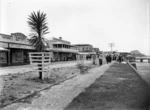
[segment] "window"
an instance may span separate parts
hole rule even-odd
[[[88,47],[86,47],[86,50],[88,50]]]
[[[84,46],[83,48],[83,53],[84,51]]]

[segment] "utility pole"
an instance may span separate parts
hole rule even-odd
[[[109,43],[109,47],[111,47],[111,53],[113,51],[114,43]]]

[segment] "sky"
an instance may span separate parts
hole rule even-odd
[[[57,38],[62,37],[62,39],[69,41],[73,44],[91,44],[95,47],[99,48],[102,51],[110,51],[109,43],[114,43],[113,50],[121,52],[129,52],[133,50],[138,50],[142,53],[147,54],[145,55],[150,55],[150,1],[148,0],[0,0],[0,15],[0,33],[5,34],[9,34],[17,32],[21,32],[27,36],[31,33],[30,29],[27,23],[28,17],[33,11],[37,12],[38,10],[47,14],[47,20],[50,33],[44,36],[48,39],[51,37],[55,37]]]

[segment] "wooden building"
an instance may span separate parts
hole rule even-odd
[[[77,55],[79,51],[72,46],[70,42],[62,39],[62,37],[57,38],[53,37],[51,39],[47,41],[47,42],[49,46],[50,47],[46,49],[51,52],[52,60],[53,61],[63,61],[76,60],[76,55]]]
[[[1,47],[0,52],[0,66],[11,65],[16,65],[25,64],[29,63],[29,59],[28,52],[34,51],[34,50],[33,46],[30,45],[27,38],[24,34],[20,33],[13,33],[10,35],[0,34],[0,49]]]
[[[94,50],[92,45],[90,44],[74,44],[73,46],[79,51],[79,55],[81,52],[81,54],[85,54],[86,55],[86,59],[91,59],[93,55],[96,55],[96,52]]]
[[[92,52],[93,50],[93,46],[89,44],[75,44],[72,46],[75,46],[78,51],[79,49],[79,52]]]

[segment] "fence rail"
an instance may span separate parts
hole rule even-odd
[[[51,61],[51,57],[49,52],[35,52],[33,53],[32,51],[30,54],[29,52],[30,63],[31,67],[32,65],[33,71],[42,72],[43,73],[44,72],[48,72],[49,73],[50,68],[51,67],[47,65],[49,65],[50,65]],[[49,67],[47,69],[47,66]]]

